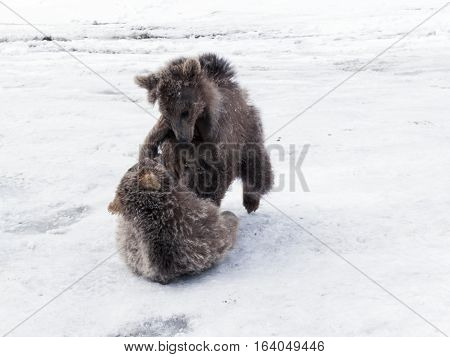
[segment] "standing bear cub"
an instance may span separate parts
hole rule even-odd
[[[158,101],[161,117],[147,136],[140,150],[140,160],[155,157],[160,149],[164,165],[178,178],[200,197],[210,199],[219,206],[231,182],[237,177],[241,177],[243,184],[243,203],[249,214],[259,207],[260,197],[271,189],[273,182],[273,175],[269,157],[263,143],[263,128],[257,109],[249,103],[246,92],[236,82],[235,73],[228,61],[213,54],[204,54],[198,57],[175,59],[154,73],[136,77],[136,84],[148,90],[148,100],[152,103]]]
[[[130,168],[121,180],[114,199],[109,205],[108,209],[111,213],[119,215],[117,238],[119,251],[129,267],[137,274],[157,282],[165,284],[182,275],[198,273],[209,268],[223,257],[235,242],[239,220],[232,212],[222,212],[210,201],[199,198],[180,183],[175,181],[163,166],[155,160],[146,159]]]

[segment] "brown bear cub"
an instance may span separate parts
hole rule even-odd
[[[111,213],[119,215],[117,238],[119,251],[129,267],[137,274],[154,281],[165,284],[182,275],[198,273],[207,269],[220,260],[233,245],[236,239],[238,219],[232,212],[219,212],[218,207],[208,200],[199,198],[180,183],[174,180],[162,164],[154,160],[145,159],[128,170],[118,186],[114,200],[110,203],[108,208]]]
[[[148,75],[136,77],[137,85],[148,89],[148,100],[152,103],[158,101],[161,117],[146,138],[139,155],[140,159],[155,157],[160,149],[164,164],[172,173],[200,197],[209,198],[219,206],[229,186],[236,177],[241,177],[243,184],[243,204],[249,213],[254,211],[259,207],[260,197],[271,189],[273,182],[273,175],[270,160],[264,145],[262,124],[257,109],[249,103],[246,92],[236,82],[235,73],[228,61],[213,54],[205,54],[194,58],[177,58],[156,72]]]

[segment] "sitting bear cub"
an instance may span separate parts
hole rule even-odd
[[[117,238],[118,248],[127,265],[137,274],[157,282],[165,284],[182,275],[198,273],[209,268],[221,259],[233,245],[236,239],[238,219],[232,212],[222,212],[209,200],[199,198],[182,184],[175,182],[163,165],[153,159],[145,159],[128,170],[118,186],[114,200],[110,203],[108,208],[111,213],[119,215]]]

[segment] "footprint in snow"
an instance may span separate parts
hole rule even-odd
[[[28,219],[17,222],[11,222],[5,230],[5,232],[12,233],[32,234],[35,233],[45,233],[51,231],[54,233],[61,233],[61,229],[69,226],[81,220],[87,213],[90,207],[86,206],[78,206],[59,210],[49,215]]]
[[[169,336],[173,336],[185,333],[189,330],[189,319],[184,315],[174,315],[168,318],[152,318],[136,325],[125,328],[114,336],[117,337],[150,337]]]

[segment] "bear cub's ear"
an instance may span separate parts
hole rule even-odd
[[[159,76],[156,74],[150,73],[152,74],[146,75],[139,75],[135,77],[135,83],[139,86],[148,90],[154,90],[159,80]]]
[[[158,179],[155,174],[147,170],[144,170],[139,176],[139,182],[141,186],[145,189],[153,190],[158,191],[161,187],[161,185]]]
[[[108,211],[112,214],[118,214],[122,212],[122,206],[120,201],[117,195],[116,196],[113,201],[109,203],[108,207]]]
[[[188,79],[193,79],[198,76],[201,72],[201,66],[199,60],[195,58],[188,58],[183,65],[182,69],[184,77]]]
[[[156,92],[156,88],[158,83],[160,79],[159,75],[155,74],[151,73],[153,74],[145,75],[139,75],[135,77],[135,83],[139,86],[148,90],[148,99],[150,103],[154,103],[157,99]]]

